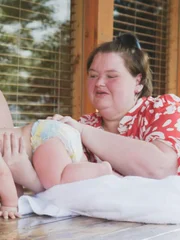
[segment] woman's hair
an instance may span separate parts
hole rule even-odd
[[[147,54],[142,50],[139,42],[137,38],[133,34],[129,33],[124,33],[119,36],[114,40],[110,42],[107,42],[103,43],[93,50],[90,55],[87,62],[87,71],[88,71],[95,57],[98,53],[116,53],[120,55],[124,61],[125,66],[129,72],[135,78],[138,74],[142,74],[142,78],[140,84],[142,84],[143,88],[139,94],[138,93],[138,98],[145,96],[150,96],[152,93],[153,88],[152,85],[152,76],[150,67],[149,62],[149,58]]]

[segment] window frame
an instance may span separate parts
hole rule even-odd
[[[114,0],[110,0],[106,1],[102,0],[73,0],[78,7],[78,18],[82,20],[80,28],[82,28],[81,35],[75,45],[77,48],[77,62],[76,67],[77,71],[74,74],[74,81],[75,86],[74,93],[76,95],[74,105],[74,117],[77,119],[83,114],[94,112],[95,110],[89,101],[86,86],[87,81],[86,64],[87,58],[92,49],[97,46],[100,42],[111,40],[113,37],[113,14],[109,14],[109,11],[113,13],[114,5]],[[180,0],[169,0],[170,5],[169,14],[169,36],[168,34],[169,47],[167,67],[168,72],[167,77],[166,92],[176,94],[180,96],[180,71],[177,70],[180,69]],[[79,82],[81,82],[81,90],[79,90]],[[81,80],[78,80],[80,76]]]

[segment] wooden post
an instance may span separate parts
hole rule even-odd
[[[95,111],[94,107],[90,103],[87,92],[87,78],[86,63],[89,55],[92,50],[99,44],[103,42],[112,40],[113,36],[113,14],[114,0],[72,0],[72,4],[71,9],[72,9],[71,24],[73,30],[72,33],[72,43],[73,47],[72,51],[73,59],[72,58],[73,72],[73,118],[78,119],[82,115],[86,113],[90,113]]]
[[[180,46],[178,46],[178,34],[180,38],[180,33],[179,35],[178,30],[180,22],[180,18],[179,14],[180,10],[179,11],[180,5],[180,0],[170,0],[169,19],[170,19],[169,30],[169,44],[168,59],[169,59],[168,63],[168,67],[167,90],[166,92],[176,94],[180,96],[180,85],[179,80],[180,82],[180,75],[178,78],[178,68],[179,70],[180,68]]]
[[[87,78],[86,63],[89,55],[92,50],[99,44],[103,42],[112,40],[113,36],[113,15],[114,1],[112,0],[84,0],[84,21],[85,25],[84,30],[85,28],[84,37],[84,72],[83,91],[83,95],[82,114],[94,112],[95,110],[93,106],[91,104],[88,97],[87,90]]]
[[[73,75],[72,73],[73,87],[73,111],[72,117],[76,119],[77,119],[81,116],[82,110],[82,79],[84,78],[83,67],[83,36],[84,16],[84,5],[83,0],[72,0],[71,3],[71,7],[72,11],[71,15],[71,19],[72,35],[71,34],[73,48],[72,49],[72,69]]]

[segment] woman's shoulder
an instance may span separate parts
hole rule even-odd
[[[142,103],[139,109],[138,113],[142,116],[144,117],[145,116],[149,123],[152,120],[160,118],[158,117],[160,116],[169,115],[177,113],[179,116],[180,110],[180,98],[177,96],[173,94],[163,94],[165,95],[160,95],[156,97],[152,97],[142,98]]]
[[[146,100],[144,102],[145,105],[148,106],[150,107],[148,108],[153,108],[155,111],[155,109],[159,109],[170,106],[180,105],[180,98],[177,96],[173,94],[163,94],[165,95],[160,95],[156,97],[150,97],[146,98]]]
[[[174,94],[162,94],[164,95],[160,95],[156,97],[151,97],[151,96],[146,99],[149,100],[151,102],[158,103],[156,102],[160,102],[167,103],[165,102],[169,103],[180,102],[180,98]]]
[[[84,123],[82,124],[90,125],[95,127],[99,127],[102,126],[102,118],[98,112],[94,112],[96,113],[87,114],[80,117],[79,122]]]

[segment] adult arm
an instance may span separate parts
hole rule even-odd
[[[13,123],[10,111],[9,110],[8,104],[7,103],[1,91],[0,92],[0,109],[1,113],[0,120],[0,127],[3,128],[9,128],[13,127]]]
[[[85,146],[102,160],[107,161],[111,164],[114,169],[123,175],[134,175],[152,178],[160,179],[168,176],[177,174],[177,155],[173,149],[165,144],[157,140],[151,142],[147,142],[143,141],[122,136],[104,131],[103,130],[91,127],[92,126],[83,125],[82,132],[82,141]]]
[[[177,174],[177,155],[173,149],[164,143],[157,140],[152,142],[148,142],[140,140],[122,136],[118,134],[111,133],[103,130],[86,125],[80,123],[69,117],[63,117],[59,115],[54,115],[53,119],[61,121],[70,125],[78,130],[81,134],[83,144],[92,152],[99,157],[102,161],[108,161],[116,171],[125,176],[128,175],[132,175],[160,179],[168,176]]]

